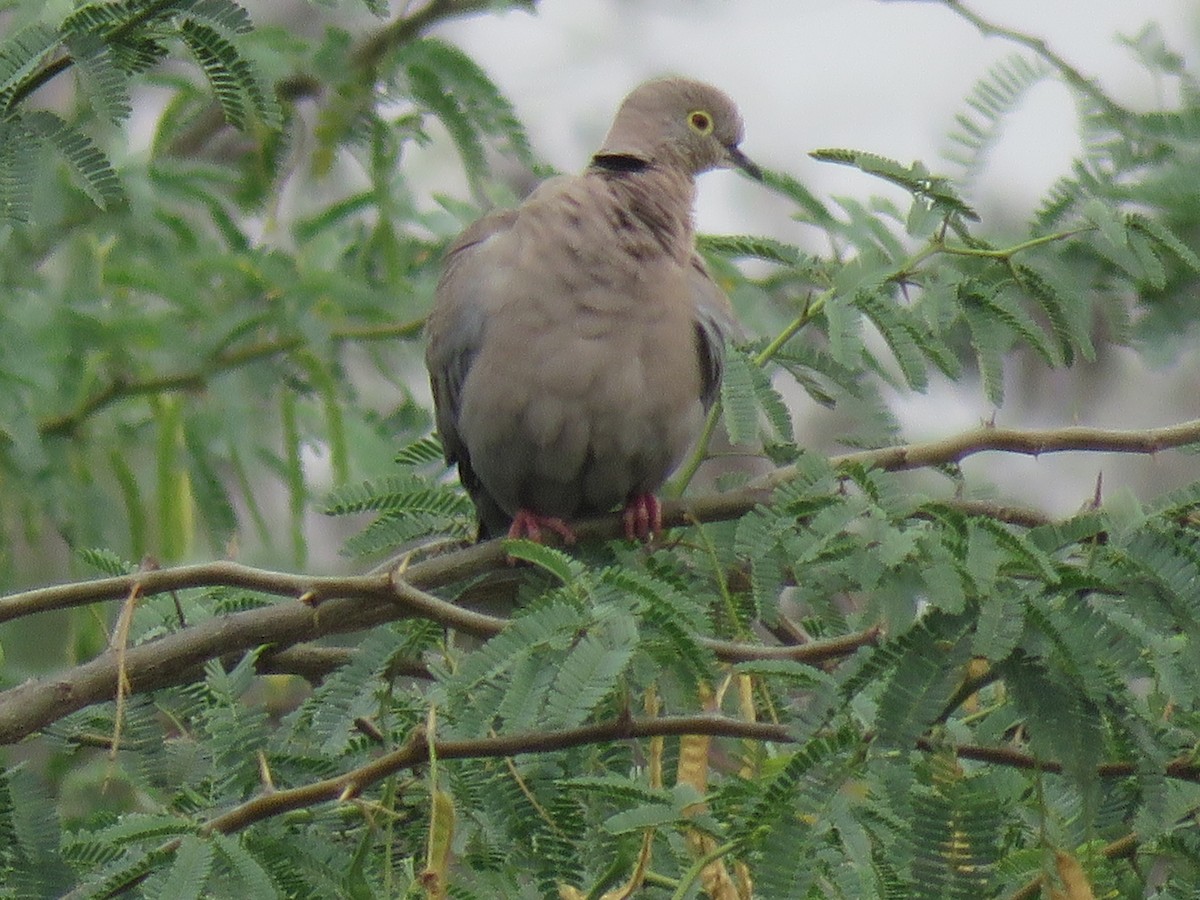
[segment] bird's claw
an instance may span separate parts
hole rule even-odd
[[[577,538],[570,526],[561,518],[548,516],[543,516],[526,509],[519,509],[514,516],[507,535],[511,539],[527,539],[535,543],[542,543],[543,529],[547,529],[559,535],[563,542],[569,545],[574,544]]]
[[[625,535],[631,541],[649,542],[662,529],[662,510],[661,503],[655,495],[648,493],[631,495],[627,502],[622,515]]]

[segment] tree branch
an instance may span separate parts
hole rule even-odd
[[[368,763],[337,776],[294,788],[265,793],[208,820],[200,829],[201,834],[232,834],[270,818],[325,802],[352,799],[374,784],[392,775],[427,763],[433,755],[439,760],[511,757],[529,753],[549,752],[598,743],[661,736],[703,735],[769,741],[790,742],[794,740],[784,726],[738,720],[708,714],[640,719],[624,717],[566,730],[535,732],[470,740],[445,740],[429,741],[424,728],[416,728],[402,746]],[[145,873],[113,888],[106,896],[112,897],[128,890],[145,879]],[[162,855],[174,854],[182,842],[177,838],[164,843],[156,852]],[[64,900],[80,895],[73,891]]]
[[[204,661],[268,645],[277,651],[324,636],[361,630],[389,621],[422,616],[463,632],[487,639],[506,626],[507,619],[477,613],[433,596],[428,592],[507,565],[503,541],[491,541],[387,571],[358,576],[310,576],[262,570],[227,561],[183,566],[28,591],[0,598],[0,622],[36,613],[125,597],[136,588],[144,596],[187,588],[234,586],[299,600],[215,618],[129,649],[125,661],[133,691],[143,692],[189,680]],[[855,464],[898,470],[956,462],[972,454],[991,450],[1032,454],[1066,451],[1151,453],[1200,441],[1200,420],[1139,432],[1075,427],[1026,431],[985,427],[937,441],[851,453],[830,459],[837,466]],[[0,693],[0,743],[14,742],[73,711],[114,697],[118,675],[114,653],[108,653],[56,676],[47,676]],[[664,523],[671,526],[736,518],[760,504],[770,504],[770,490],[795,477],[795,467],[783,467],[739,491],[664,504]],[[701,643],[723,661],[782,658],[818,664],[879,640],[877,629],[822,642],[780,647],[702,638]],[[619,515],[579,522],[576,531],[581,539],[614,539],[623,533]],[[1019,517],[1036,523],[1036,514],[1025,511]]]
[[[640,738],[697,735],[790,743],[795,740],[785,726],[767,723],[751,722],[710,715],[693,715],[643,719],[621,718],[565,730],[531,732],[467,740],[438,740],[431,743],[437,760],[496,758],[557,751],[585,745]],[[210,820],[204,827],[205,832],[233,833],[264,819],[325,801],[357,797],[367,788],[386,777],[429,762],[431,745],[422,729],[418,729],[400,748],[341,775],[288,791],[280,791],[255,798]]]
[[[1163,427],[1143,430],[1114,430],[1076,426],[1053,429],[1024,430],[984,426],[939,440],[857,452],[831,457],[831,461],[836,467],[854,464],[891,471],[906,470],[961,462],[965,457],[984,452],[999,451],[1036,456],[1067,451],[1154,454],[1166,449],[1200,443],[1200,419]],[[772,488],[795,477],[795,467],[783,467],[755,482],[755,487]]]
[[[389,51],[407,43],[437,22],[446,19],[463,17],[486,11],[495,7],[495,0],[432,0],[423,7],[410,15],[397,19],[376,32],[356,49],[351,57],[353,65],[360,70],[371,71]],[[536,0],[523,0],[521,4],[531,11],[535,8]]]
[[[1057,70],[1065,81],[1075,89],[1090,98],[1114,118],[1123,123],[1127,123],[1135,117],[1133,113],[1111,99],[1098,85],[1056,52],[1051,49],[1045,40],[1023,32],[997,25],[967,7],[959,0],[940,0],[946,7],[971,24],[985,36],[1000,37],[1030,49]]]
[[[53,609],[126,596],[136,587],[143,597],[189,587],[229,585],[302,599],[210,619],[125,650],[124,671],[132,692],[141,693],[192,680],[203,662],[265,645],[279,650],[324,636],[362,630],[389,621],[423,616],[460,631],[485,638],[496,635],[508,622],[445,602],[414,585],[440,586],[465,576],[462,557],[495,566],[506,564],[502,542],[495,541],[410,566],[400,578],[396,571],[342,578],[302,576],[256,569],[228,562],[163,569],[14,595],[0,602],[0,611]],[[120,672],[116,653],[110,651],[63,673],[27,682],[0,693],[0,744],[14,742],[79,709],[114,698]],[[850,653],[879,639],[877,628],[856,634],[797,646],[773,647],[700,639],[719,658],[733,662],[761,658],[785,658],[815,664]]]
[[[303,347],[305,338],[298,336],[287,336],[222,351],[215,354],[205,363],[193,369],[136,380],[115,379],[83,400],[73,411],[44,419],[38,424],[38,431],[44,437],[70,435],[90,416],[119,401],[139,396],[181,391],[196,391],[204,389],[213,377],[268,358],[289,353]],[[424,325],[424,318],[407,322],[365,326],[349,326],[331,331],[330,338],[335,343],[359,342],[408,338],[419,334]]]
[[[367,763],[336,776],[293,788],[266,792],[210,819],[201,826],[200,834],[233,834],[271,818],[326,802],[352,800],[383,779],[425,764],[435,756],[437,760],[508,758],[531,753],[544,753],[621,740],[699,735],[793,744],[797,740],[786,726],[703,714],[636,719],[627,716],[569,729],[540,731],[462,740],[429,740],[424,728],[416,728],[402,746]],[[1044,761],[1012,749],[965,745],[954,748],[957,757],[1023,769],[1059,773],[1063,767],[1058,762]],[[1178,759],[1167,766],[1167,776],[1193,781],[1200,780],[1200,766],[1189,760]],[[1137,771],[1133,763],[1118,762],[1099,765],[1098,774],[1102,777],[1124,777]],[[171,854],[180,847],[179,838],[160,846],[158,853]],[[920,738],[916,747],[925,752],[934,752],[934,745],[927,738]],[[1127,848],[1126,840],[1111,846]],[[135,881],[121,887],[127,890]]]
[[[954,748],[958,758],[1025,770],[1061,774],[1064,766],[1058,761],[1040,759],[1032,755],[1008,747],[988,747],[973,745],[961,745]],[[1168,763],[1164,771],[1167,777],[1190,782],[1200,782],[1200,763],[1188,757],[1180,757]],[[1138,770],[1137,764],[1131,761],[1115,761],[1097,765],[1096,774],[1101,778],[1121,778],[1135,775]],[[928,738],[920,738],[917,742],[918,749],[932,753],[936,748]]]

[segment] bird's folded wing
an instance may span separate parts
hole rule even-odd
[[[741,333],[727,296],[712,279],[701,257],[697,254],[693,256],[689,275],[695,312],[697,347],[700,360],[702,392],[701,398],[706,410],[710,408],[716,399],[724,369],[725,342],[740,339]]]
[[[436,423],[448,464],[463,459],[466,449],[459,434],[457,424],[462,402],[462,389],[471,365],[481,346],[486,320],[486,304],[480,294],[488,281],[473,263],[477,249],[491,237],[510,228],[517,216],[516,210],[500,210],[485,216],[466,229],[447,250],[443,273],[437,288],[437,301],[427,323],[427,361],[435,403]]]

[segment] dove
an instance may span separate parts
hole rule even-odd
[[[477,510],[480,540],[504,535],[541,541],[548,530],[573,544],[571,521],[621,508],[627,538],[648,540],[662,529],[662,510],[656,493],[693,446],[720,388],[726,340],[738,334],[730,304],[696,251],[693,221],[695,175],[716,168],[736,168],[761,181],[762,171],[739,150],[744,126],[735,104],[716,87],[681,77],[643,82],[622,101],[605,140],[582,174],[553,177],[539,185],[517,208],[492,211],[468,227],[448,246],[426,330],[426,359],[435,407],[435,420],[448,464],[454,464]]]

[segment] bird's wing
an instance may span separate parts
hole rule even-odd
[[[706,410],[715,402],[724,370],[725,352],[725,342],[740,337],[740,332],[727,296],[711,277],[701,257],[697,254],[692,257],[689,275],[695,314],[696,337],[701,373],[701,399]]]
[[[430,374],[438,430],[449,463],[456,462],[464,450],[457,426],[461,405],[463,384],[481,345],[487,318],[487,305],[483,296],[487,281],[475,260],[479,248],[491,238],[511,227],[516,217],[516,210],[501,210],[485,216],[463,231],[447,250],[442,274],[435,293],[435,303],[427,322],[426,361]]]
[[[463,385],[481,346],[487,321],[486,272],[481,272],[477,256],[479,250],[488,240],[510,228],[518,215],[515,210],[500,210],[486,215],[463,231],[447,250],[442,274],[435,293],[435,303],[428,319],[426,356],[435,408],[435,420],[447,463],[458,465],[461,479],[475,503],[480,518],[480,539],[498,535],[507,527],[508,517],[486,491],[475,474],[458,425],[461,410]]]

